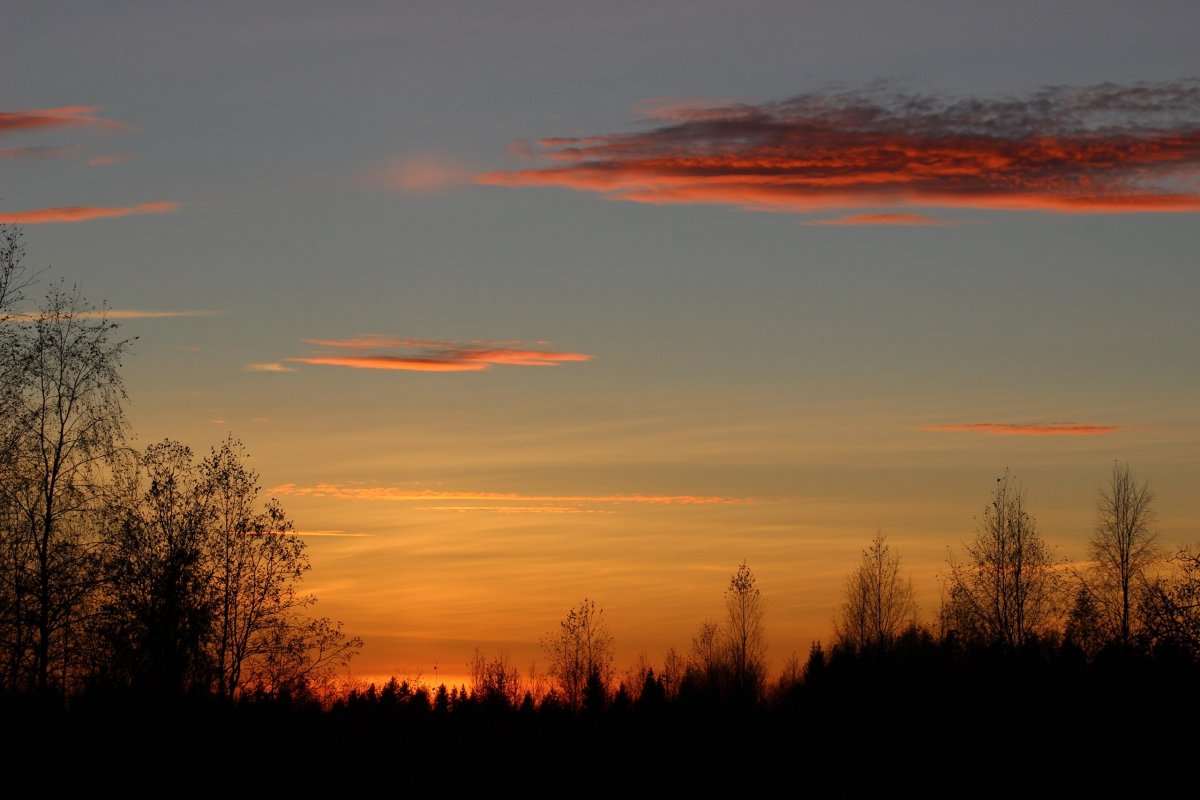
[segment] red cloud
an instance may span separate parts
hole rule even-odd
[[[180,205],[173,201],[147,203],[126,207],[105,207],[77,206],[61,207],[3,214],[0,217],[11,224],[31,224],[87,221],[94,219],[122,217],[134,215],[166,213],[177,211]]]
[[[417,351],[396,354],[342,355],[319,355],[286,359],[292,362],[349,367],[353,368],[434,372],[462,372],[487,370],[493,365],[540,366],[554,366],[564,362],[579,362],[591,360],[592,356],[588,354],[531,349],[515,346],[520,342],[494,342],[478,341],[463,343],[450,341],[372,336],[364,336],[345,340],[306,340],[311,344],[335,350],[357,350],[388,349]]]
[[[82,126],[102,127],[112,129],[121,129],[126,127],[120,123],[97,116],[96,112],[101,108],[94,106],[70,106],[64,107],[22,110],[9,112],[0,112],[0,133],[29,129],[59,127]]]
[[[1026,98],[946,100],[925,96],[858,93],[805,95],[780,103],[669,107],[657,114],[663,125],[643,132],[540,140],[540,157],[554,163],[540,168],[478,175],[478,183],[509,186],[552,185],[599,193],[612,199],[661,204],[720,203],[755,210],[814,212],[846,208],[910,206],[1073,212],[1200,211],[1200,85],[1181,83],[1044,89]]]
[[[978,423],[923,426],[921,430],[971,432],[998,435],[1015,435],[1036,436],[1059,435],[1084,436],[1103,435],[1121,430],[1126,426],[1110,425],[1101,425],[1073,422],[1062,422],[1060,423],[1037,423],[1025,424],[1003,423]]]

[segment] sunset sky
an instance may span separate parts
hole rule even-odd
[[[19,3],[5,9],[0,51],[0,221],[23,225],[29,265],[78,285],[138,340],[123,368],[137,446],[172,437],[202,452],[231,434],[245,443],[263,484],[307,536],[317,608],[366,640],[353,675],[462,676],[474,649],[507,652],[523,673],[541,656],[537,641],[586,596],[604,607],[622,671],[643,652],[653,665],[723,610],[722,592],[744,559],[765,595],[770,665],[829,637],[845,578],[878,528],[912,572],[924,621],[934,619],[948,551],[959,551],[1005,467],[1021,480],[1042,534],[1064,559],[1084,559],[1098,490],[1118,459],[1153,486],[1163,544],[1200,541],[1200,6],[1192,2],[783,2]]]

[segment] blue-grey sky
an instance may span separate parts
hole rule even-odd
[[[1156,486],[1165,541],[1196,539],[1199,241],[1196,213],[1200,6],[1188,2],[488,3],[15,3],[0,33],[0,115],[54,109],[57,122],[0,128],[0,218],[24,219],[29,261],[115,309],[209,314],[124,321],[122,331],[140,337],[125,370],[131,420],[142,444],[170,435],[202,450],[230,433],[246,441],[256,466],[303,530],[371,534],[311,538],[312,582],[326,611],[368,639],[360,670],[429,672],[433,661],[465,664],[474,646],[511,648],[522,665],[537,657],[536,639],[585,593],[608,607],[623,660],[686,644],[744,558],[767,592],[773,661],[828,635],[842,580],[879,526],[912,569],[930,619],[947,550],[969,538],[996,473],[1011,466],[1061,557],[1082,558],[1097,487],[1118,458]],[[142,211],[81,221],[39,223],[69,207]],[[808,133],[815,126],[825,136],[820,165],[796,166]],[[909,172],[871,158],[898,131]],[[763,169],[809,188],[747,186]],[[1113,152],[1082,156],[1102,128]],[[868,161],[831,164],[852,149]]]

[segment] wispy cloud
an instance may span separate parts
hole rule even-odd
[[[185,318],[198,318],[220,316],[223,312],[207,310],[148,310],[126,309],[94,309],[73,312],[72,316],[77,319],[97,319],[120,320],[147,319]],[[40,316],[38,312],[22,312],[8,316],[10,322],[23,323],[36,321]],[[185,346],[180,349],[198,350],[201,348]]]
[[[7,148],[0,149],[0,160],[44,160],[56,158],[65,158],[75,155],[78,151],[78,147],[53,147],[31,146],[29,147]]]
[[[121,123],[98,116],[99,106],[65,106],[63,107],[20,110],[0,113],[0,133],[41,128],[70,127],[86,126],[113,129],[124,129],[128,127]]]
[[[415,510],[424,511],[462,513],[530,514],[539,515],[609,514],[614,513],[610,510],[598,509],[588,509],[571,506],[421,506]]]
[[[108,154],[106,155],[96,155],[92,156],[87,159],[87,164],[91,166],[105,166],[123,163],[132,159],[132,156],[123,154]]]
[[[556,366],[562,363],[590,361],[594,356],[581,353],[554,351],[523,346],[522,342],[477,340],[467,342],[389,337],[368,335],[346,340],[309,339],[307,343],[333,352],[285,359],[290,362],[364,369],[433,372],[463,372],[488,370],[494,365],[527,366]],[[378,351],[359,355],[341,352],[346,351]],[[400,352],[377,352],[389,350]]]
[[[810,220],[802,223],[809,226],[877,226],[881,225],[919,227],[953,225],[958,224],[951,220],[925,214],[909,213],[871,213],[851,215],[830,219]]]
[[[721,496],[621,494],[595,495],[540,495],[509,492],[459,491],[421,489],[407,489],[403,487],[369,486],[358,484],[319,483],[308,486],[287,483],[276,486],[269,490],[271,494],[375,502],[437,502],[466,501],[520,503],[549,503],[559,507],[588,504],[694,505],[728,505],[746,503],[746,499]],[[443,505],[440,509],[451,510]]]
[[[472,182],[474,175],[451,156],[433,153],[412,153],[395,158],[365,174],[363,179],[366,184],[399,191],[410,194],[435,194],[452,186]]]
[[[294,534],[304,537],[349,537],[353,538],[366,537],[371,537],[373,534],[363,533],[347,532],[343,530],[296,530]]]
[[[1074,422],[1060,422],[1056,423],[980,423],[950,424],[922,426],[921,430],[967,432],[994,435],[1040,436],[1089,436],[1110,434],[1128,427],[1117,425],[1102,425]]]
[[[295,372],[297,369],[278,363],[249,363],[245,365],[244,370],[252,372],[267,372],[272,373]]]
[[[79,222],[97,219],[123,217],[136,215],[169,213],[179,211],[179,203],[172,201],[162,201],[122,207],[72,206],[51,208],[22,212],[0,213],[0,219],[11,224],[29,224]]]
[[[1071,212],[1179,212],[1200,210],[1200,83],[1176,83],[1051,87],[1021,97],[957,99],[884,91],[805,94],[782,102],[663,106],[652,110],[659,126],[638,132],[544,139],[527,149],[547,162],[543,167],[480,174],[477,183],[507,186],[562,186],[620,200],[657,204],[718,203],[754,210],[813,212],[855,208],[934,207]]]

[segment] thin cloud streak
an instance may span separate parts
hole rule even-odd
[[[201,318],[219,316],[225,312],[206,310],[147,310],[125,309],[96,309],[73,312],[72,316],[77,319],[96,319],[119,320],[178,318]],[[11,315],[7,318],[9,322],[24,323],[33,322],[40,318],[39,312],[22,312]],[[186,347],[181,349],[190,349]]]
[[[102,166],[113,165],[126,162],[134,158],[130,155],[118,154],[111,155],[100,155],[92,156],[87,159],[87,164],[91,166]]]
[[[282,373],[298,371],[296,369],[277,363],[249,363],[244,366],[244,371],[255,372]]]
[[[78,151],[78,147],[55,147],[29,146],[31,147],[8,148],[0,149],[0,160],[45,160],[59,158],[66,158],[75,155]]]
[[[1102,425],[1074,422],[1061,422],[1059,423],[1033,423],[1027,424],[1005,423],[975,423],[922,426],[920,430],[980,433],[989,435],[1044,436],[1086,436],[1107,435],[1127,428],[1127,426],[1111,425]]]
[[[552,351],[525,347],[522,342],[476,340],[465,343],[451,341],[367,335],[345,340],[309,339],[306,343],[331,350],[407,350],[412,352],[394,354],[378,353],[360,355],[326,354],[288,358],[289,362],[367,369],[430,372],[477,372],[489,369],[494,365],[523,366],[556,366],[562,363],[590,361],[594,356],[581,353]]]
[[[162,201],[123,207],[72,206],[51,208],[22,212],[0,213],[0,218],[11,224],[33,224],[75,222],[149,214],[171,213],[179,210],[180,204],[174,201]]]
[[[802,223],[807,226],[875,226],[880,225],[918,227],[957,225],[955,221],[924,214],[904,213],[875,213],[844,216],[832,219],[812,220]]]
[[[455,491],[420,489],[406,489],[399,487],[376,487],[331,483],[320,483],[305,487],[288,483],[270,489],[270,494],[377,502],[476,501],[486,502],[553,503],[561,507],[577,503],[667,505],[733,505],[747,503],[747,499],[718,496],[621,494],[605,495],[530,495],[508,492]]]
[[[1200,83],[1179,82],[1125,86],[1049,87],[1024,97],[951,99],[893,92],[814,93],[777,103],[675,106],[658,110],[661,126],[642,132],[542,139],[535,154],[550,164],[537,168],[480,174],[477,183],[504,186],[557,186],[598,193],[606,198],[654,204],[717,203],[753,210],[809,212],[876,207],[940,207],[1076,213],[1187,212],[1200,210]]]
[[[0,112],[0,133],[41,128],[72,127],[96,127],[120,130],[128,128],[123,124],[98,116],[99,106],[66,106],[51,108],[18,110],[9,112]]]

